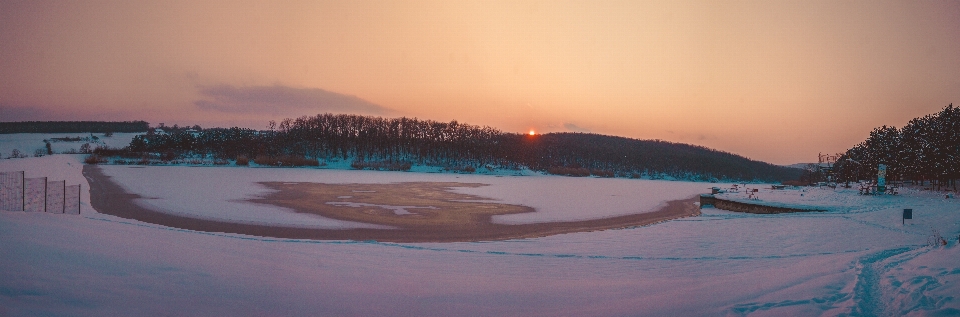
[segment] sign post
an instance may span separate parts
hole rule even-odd
[[[885,179],[887,167],[885,164],[879,164],[878,167],[877,190],[877,194],[881,194],[885,193],[886,188],[885,187]]]
[[[902,225],[905,225],[905,220],[907,219],[911,219],[912,221],[912,209],[903,209]]]

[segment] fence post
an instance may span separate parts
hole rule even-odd
[[[43,212],[46,213],[47,211],[47,202],[48,184],[48,180],[45,176],[44,179],[44,191],[43,196],[44,208]]]
[[[22,187],[21,196],[22,207],[21,209],[22,211],[26,211],[25,206],[25,199],[26,195],[25,188],[25,171],[21,171],[21,183]]]
[[[62,197],[61,213],[65,213],[66,205],[65,206],[66,200],[66,195],[65,197],[66,192],[66,188],[65,181],[63,182]]]

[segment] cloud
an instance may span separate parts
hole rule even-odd
[[[573,132],[577,132],[588,133],[592,132],[590,130],[576,125],[568,122],[569,123],[564,123],[563,127]]]
[[[0,102],[0,122],[35,121],[93,121],[112,120],[116,121],[131,120],[141,120],[142,111],[130,112],[126,112],[114,110],[102,110],[83,108],[72,108],[69,106],[53,105],[41,106],[33,104],[23,105]]]
[[[309,115],[326,112],[369,114],[386,114],[392,111],[384,107],[359,98],[355,96],[341,94],[317,88],[295,88],[281,85],[265,86],[236,87],[228,85],[215,85],[213,86],[199,86],[198,90],[203,99],[195,101],[194,105],[203,110],[229,113],[252,114],[280,114]]]

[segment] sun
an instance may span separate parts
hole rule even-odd
[[[536,135],[535,131],[531,129],[529,132],[529,135],[533,136]]]

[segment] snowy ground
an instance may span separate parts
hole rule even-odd
[[[960,226],[960,202],[920,191],[907,191],[901,196],[859,196],[854,192],[810,189],[802,191],[760,191],[765,202],[829,206],[830,212],[769,215],[742,214],[707,208],[703,215],[639,228],[558,235],[543,238],[479,243],[393,243],[273,239],[167,228],[95,213],[84,195],[82,215],[0,212],[0,315],[388,315],[411,316],[434,315],[733,315],[781,316],[788,315],[960,315],[960,248],[956,247]],[[705,191],[714,184],[533,176],[517,178],[442,174],[209,167],[154,167],[139,169],[111,165],[104,170],[135,192],[157,193],[153,207],[175,210],[198,192],[226,195],[210,184],[251,195],[263,190],[250,186],[250,181],[280,175],[285,181],[366,182],[431,181],[476,182],[492,184],[470,193],[533,206],[545,212],[529,219],[498,219],[505,222],[550,221],[621,211],[617,206],[637,204],[632,210],[645,210],[689,191]],[[82,156],[58,155],[40,158],[0,160],[0,171],[27,170],[27,177],[45,176],[87,186],[78,166]],[[226,217],[233,196],[224,196],[204,208],[188,211],[207,216]],[[948,247],[927,246],[933,229],[949,240]],[[901,226],[902,208],[914,208],[914,221]],[[616,197],[650,194],[632,201]],[[137,178],[163,181],[137,182]],[[257,210],[246,214],[261,217]]]
[[[83,144],[90,143],[91,149],[103,146],[108,146],[112,148],[121,148],[129,145],[133,138],[141,133],[114,133],[110,138],[101,133],[54,133],[44,134],[22,133],[20,134],[4,134],[0,135],[0,159],[4,159],[10,157],[13,150],[15,149],[27,156],[34,156],[35,150],[41,150],[46,155],[46,146],[43,140],[50,140],[51,148],[55,153],[63,153],[72,150],[78,152]],[[57,141],[52,139],[57,138],[89,138],[96,135],[96,140],[92,139],[80,141]]]

